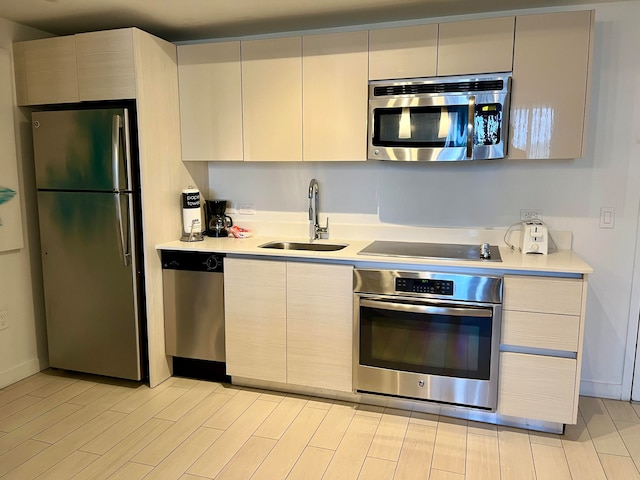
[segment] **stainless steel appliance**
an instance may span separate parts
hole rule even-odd
[[[496,408],[498,377],[498,357],[500,336],[502,290],[502,278],[494,276],[356,269],[354,275],[355,328],[354,345],[354,391],[397,396],[479,408],[492,411]]]
[[[207,216],[207,235],[211,237],[226,237],[229,235],[228,228],[234,225],[230,216],[226,215],[227,201],[225,200],[207,200],[205,201]]]
[[[504,158],[507,154],[511,73],[454,77],[444,77],[369,81],[368,159],[375,160],[426,161],[450,161]]]
[[[484,243],[478,245],[466,244],[450,244],[415,242],[379,241],[374,241],[366,247],[358,252],[358,254],[365,255],[374,255],[404,257],[421,258],[428,258],[452,260],[464,260],[494,262],[502,262],[499,247]]]
[[[144,277],[142,273],[142,254],[139,180],[133,120],[136,116],[127,108],[96,109],[34,112],[32,116],[36,179],[41,245],[49,361],[51,367],[129,379],[140,380],[146,376]]]
[[[221,362],[225,362],[224,316],[223,263],[224,254],[184,251],[162,251],[164,307],[166,354],[177,357]]]

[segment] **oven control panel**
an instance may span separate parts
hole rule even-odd
[[[454,289],[454,282],[449,280],[440,280],[420,278],[406,278],[400,277],[395,279],[395,288],[397,292],[424,293],[428,294],[449,295],[453,295]]]

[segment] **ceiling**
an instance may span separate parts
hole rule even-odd
[[[0,0],[0,17],[57,35],[63,35],[91,31],[134,26],[172,42],[192,40],[264,34],[268,33],[326,28],[425,18],[529,8],[598,3],[617,0],[253,0]]]

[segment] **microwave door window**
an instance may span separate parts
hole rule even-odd
[[[411,107],[391,108],[378,108],[374,110],[374,121],[373,144],[377,146],[427,148],[462,147],[466,145],[468,110],[466,106],[456,106],[447,106]]]

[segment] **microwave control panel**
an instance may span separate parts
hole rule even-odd
[[[395,279],[395,288],[397,292],[422,293],[444,295],[453,295],[454,287],[454,282],[449,280],[420,279],[412,278],[404,278],[400,277]]]

